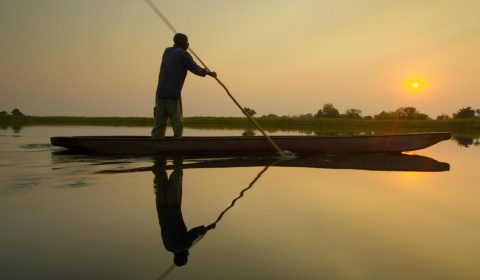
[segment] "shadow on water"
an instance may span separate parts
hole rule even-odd
[[[138,172],[152,172],[154,176],[153,184],[155,196],[155,202],[162,240],[166,251],[172,253],[173,263],[162,274],[158,279],[164,279],[178,266],[183,266],[187,264],[191,248],[198,242],[224,218],[225,214],[233,208],[238,200],[244,196],[245,192],[253,186],[272,163],[279,160],[266,158],[255,164],[267,164],[262,170],[240,194],[222,211],[214,221],[207,225],[201,225],[188,229],[183,217],[182,210],[183,177],[185,168],[200,168],[217,167],[219,162],[228,162],[222,167],[240,167],[233,158],[221,160],[217,159],[185,159],[180,157],[170,158],[127,158],[105,157],[100,156],[96,157],[58,152],[53,152],[52,161],[57,165],[63,166],[54,170],[71,169],[73,164],[74,169],[68,172],[75,171],[79,166],[83,166],[92,171],[90,168],[113,166],[120,169],[98,171],[93,174],[114,174]],[[142,163],[154,161],[152,166],[136,168],[124,169],[128,165]]]
[[[24,126],[21,124],[13,124],[11,125],[3,123],[0,123],[0,129],[5,131],[9,128],[11,127],[13,133],[16,134],[20,134],[22,129]]]
[[[23,126],[19,125],[14,125],[13,124],[12,129],[15,134],[20,134],[21,130],[22,130]]]
[[[327,155],[294,158],[285,160],[269,157],[213,158],[193,158],[171,157],[167,158],[94,156],[78,154],[62,151],[52,151],[53,170],[66,170],[70,173],[75,172],[80,168],[82,173],[99,174],[116,174],[142,172],[152,172],[154,176],[154,186],[157,212],[163,243],[166,250],[172,253],[173,265],[165,272],[164,277],[173,270],[173,267],[187,264],[190,249],[210,231],[218,225],[235,206],[248,190],[252,189],[255,184],[270,167],[281,168],[295,167],[300,168],[316,168],[366,170],[373,171],[441,172],[450,170],[450,165],[425,156],[402,154],[361,154]],[[241,167],[264,167],[251,181],[218,215],[216,219],[209,224],[197,226],[189,229],[185,223],[182,213],[182,198],[184,169],[221,168],[238,168]],[[146,162],[149,166],[143,166]],[[167,171],[171,171],[170,176]]]
[[[216,159],[184,159],[181,165],[181,169],[206,168],[226,168],[245,167],[264,166],[287,167],[314,168],[339,169],[369,170],[372,171],[404,171],[427,172],[433,172],[450,171],[450,166],[448,163],[440,162],[434,159],[424,156],[404,154],[375,154],[358,154],[328,155],[308,157],[299,157],[291,159],[279,160],[275,158],[267,157],[220,158]],[[109,169],[98,171],[97,174],[107,174],[139,172],[151,171],[153,167],[149,166],[118,170],[119,169],[109,170]],[[173,165],[166,165],[164,169],[173,170]]]
[[[160,159],[156,159],[152,170],[154,177],[154,185],[156,200],[156,205],[163,243],[166,249],[174,254],[174,264],[181,267],[187,263],[189,254],[189,249],[201,238],[205,235],[208,230],[212,229],[215,225],[205,226],[198,226],[188,230],[183,219],[181,208],[182,202],[182,186],[183,178],[182,159],[175,159],[173,162],[173,171],[168,177],[166,166],[166,160]]]
[[[466,135],[453,135],[452,138],[452,140],[458,144],[459,146],[466,147],[466,148],[473,145],[475,146],[479,146],[480,144],[480,136],[475,137]]]
[[[174,270],[175,266],[187,265],[190,249],[210,231],[216,227],[226,215],[236,204],[255,184],[270,167],[293,167],[316,168],[351,169],[383,171],[402,171],[435,172],[447,171],[451,168],[448,163],[440,162],[428,157],[403,154],[363,154],[361,155],[330,155],[311,157],[305,157],[286,160],[279,160],[275,158],[261,157],[210,159],[157,158],[153,160],[153,166],[131,168],[127,169],[103,170],[96,172],[96,174],[115,174],[151,171],[154,175],[154,185],[156,200],[156,206],[162,238],[165,249],[173,254],[173,264],[158,279],[164,279]],[[255,166],[263,166],[263,168],[227,207],[219,213],[215,221],[207,225],[201,225],[188,229],[184,221],[181,208],[182,204],[182,185],[184,169],[204,168],[221,168],[252,167]],[[168,175],[167,170],[173,171]]]
[[[55,171],[77,172],[80,167],[82,174],[116,174],[142,172],[152,172],[154,176],[153,184],[158,221],[165,250],[172,254],[172,264],[161,275],[159,279],[164,279],[178,266],[187,265],[191,249],[198,242],[210,231],[219,226],[222,220],[228,218],[228,213],[236,207],[240,199],[244,198],[247,191],[252,189],[269,168],[286,168],[290,167],[303,168],[312,168],[347,169],[377,171],[396,171],[433,172],[450,171],[450,165],[428,157],[404,154],[372,154],[328,155],[305,157],[301,157],[285,160],[269,157],[217,158],[191,158],[171,157],[167,158],[135,157],[113,157],[78,155],[56,151],[51,153]],[[263,167],[244,189],[240,190],[238,195],[231,200],[212,222],[204,225],[195,225],[189,228],[185,223],[182,212],[182,201],[184,169],[221,168],[237,168],[241,167]]]
[[[172,166],[167,166],[167,159],[156,159],[151,169],[154,175],[154,185],[156,200],[156,206],[162,238],[165,249],[173,254],[173,265],[168,268],[158,279],[164,279],[174,270],[175,266],[182,266],[187,264],[189,255],[189,250],[199,241],[204,237],[207,232],[215,228],[229,210],[233,208],[238,200],[244,196],[245,192],[252,188],[262,175],[266,172],[270,165],[266,165],[240,194],[219,214],[217,219],[207,226],[201,225],[188,230],[183,218],[181,207],[182,201],[182,194],[183,170],[184,166],[182,158],[174,158]],[[173,168],[173,172],[168,177],[167,170]]]

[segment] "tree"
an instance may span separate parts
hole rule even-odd
[[[419,113],[418,117],[417,118],[417,119],[424,120],[429,120],[431,119],[427,114]]]
[[[351,109],[346,110],[345,115],[348,118],[352,119],[361,118],[361,113],[362,111],[358,109],[351,108]]]
[[[442,114],[436,117],[438,118],[435,119],[440,120],[447,120],[452,119],[446,114]]]
[[[323,111],[324,117],[329,118],[338,118],[340,115],[339,111],[333,106],[334,105],[330,103],[323,105]]]
[[[250,108],[246,107],[242,108],[244,109],[245,113],[251,117],[253,117],[256,113],[256,111]]]
[[[416,108],[412,107],[402,107],[396,110],[396,111],[398,114],[399,118],[404,119],[413,119],[420,113],[418,113]]]
[[[412,107],[401,107],[399,108],[393,112],[387,112],[383,111],[379,114],[374,116],[374,119],[381,119],[385,120],[392,119],[399,119],[414,120],[418,120],[431,119],[428,115],[420,113],[416,108]]]
[[[267,115],[263,115],[262,118],[279,118],[279,116],[275,114],[269,114]]]
[[[338,118],[340,115],[339,110],[334,107],[332,103],[328,103],[323,105],[323,109],[319,110],[315,116],[315,117],[320,118]]]
[[[301,114],[297,117],[300,119],[312,119],[314,117],[313,114],[309,113],[305,114]]]
[[[377,120],[390,120],[395,119],[397,118],[394,112],[390,112],[382,111],[382,112],[376,115],[374,115],[374,119]]]
[[[17,108],[16,108],[12,110],[11,113],[13,116],[24,116],[24,114]]]
[[[396,115],[398,119],[429,119],[428,115],[420,113],[415,107],[399,107],[395,112]]]
[[[476,113],[478,117],[479,116],[480,118],[480,109],[476,109]]]
[[[473,118],[475,117],[475,110],[474,110],[470,107],[464,107],[466,108],[461,108],[460,110],[453,114],[453,118],[456,119]]]
[[[9,113],[5,111],[1,111],[0,114],[0,116],[7,116],[8,114]]]

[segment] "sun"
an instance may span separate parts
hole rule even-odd
[[[409,82],[408,85],[409,90],[413,92],[417,92],[421,90],[423,88],[424,84],[421,80],[413,80]]]

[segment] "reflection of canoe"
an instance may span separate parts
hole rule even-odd
[[[154,139],[144,136],[78,136],[76,137],[51,137],[51,143],[56,146],[61,146],[80,153],[118,155],[181,155],[185,156],[206,155],[222,156],[272,154],[276,152],[263,136],[232,136],[210,137],[185,137],[178,139],[167,137],[163,139]],[[451,133],[424,133],[418,134],[364,136],[271,136],[280,148],[299,154],[330,154],[353,153],[392,153],[422,149],[444,140],[451,139]]]
[[[301,157],[285,160],[277,160],[270,158],[235,158],[217,159],[193,160],[184,159],[183,164],[177,167],[184,169],[199,168],[216,168],[245,167],[264,166],[269,165],[283,167],[317,168],[373,170],[382,171],[420,171],[425,172],[448,171],[451,166],[447,163],[439,162],[431,158],[416,155],[396,154],[372,154],[329,155],[310,157]],[[149,171],[153,168],[149,167],[141,167],[139,168],[116,170],[107,170],[101,171],[98,173],[125,173]],[[173,165],[167,165],[165,169],[173,169]]]

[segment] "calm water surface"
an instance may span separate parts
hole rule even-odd
[[[90,135],[148,135],[149,128],[93,127],[25,127],[18,132],[0,129],[0,279],[305,279],[480,279],[480,202],[479,146],[462,147],[449,140],[415,153],[450,164],[450,171],[436,172],[368,171],[364,170],[266,166],[218,168],[192,168],[199,160],[165,161],[149,158],[115,158],[66,155],[49,145],[49,136]],[[188,262],[182,267],[173,267],[174,254],[165,248],[181,250],[202,233],[206,233],[189,250]],[[200,130],[186,130],[185,135],[240,135],[242,131]],[[205,227],[215,222],[224,213],[214,229],[206,231]],[[186,234],[181,230],[182,219],[188,230],[198,228]]]

